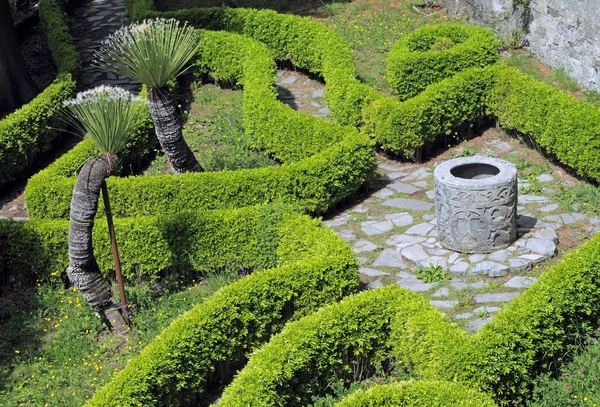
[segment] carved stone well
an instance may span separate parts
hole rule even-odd
[[[517,234],[516,216],[517,196],[517,186],[516,167],[507,161],[481,156],[474,156],[449,160],[438,165],[434,170],[435,203],[438,231],[438,238],[443,246],[454,251],[468,253],[487,253],[508,247],[516,240]]]

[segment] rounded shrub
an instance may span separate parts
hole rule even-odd
[[[490,29],[470,25],[448,24],[442,24],[420,28],[408,34],[396,43],[389,54],[387,62],[387,79],[395,93],[403,100],[413,97],[421,92],[429,85],[469,68],[476,67],[481,67],[498,62],[497,41]]]

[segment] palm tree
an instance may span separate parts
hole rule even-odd
[[[73,192],[70,209],[70,222],[68,239],[69,253],[69,265],[67,272],[70,280],[82,293],[83,297],[98,314],[107,318],[120,335],[126,333],[125,322],[112,300],[112,293],[110,284],[102,275],[93,253],[92,238],[92,231],[97,209],[100,190],[102,188],[107,203],[105,179],[114,173],[118,166],[118,153],[125,148],[128,138],[128,128],[134,105],[132,95],[123,89],[101,86],[78,94],[74,100],[64,102],[64,108],[60,113],[64,120],[75,127],[82,134],[89,134],[101,155],[85,162],[78,176]],[[120,274],[120,266],[117,261],[117,270]]]
[[[147,98],[157,137],[175,173],[196,172],[203,170],[183,138],[181,120],[175,109],[175,105],[167,84],[187,69],[199,46],[199,36],[193,28],[185,24],[181,27],[178,21],[173,19],[155,19],[122,28],[104,40],[100,49],[96,54],[96,64],[102,69],[114,72],[135,79],[148,87]]]

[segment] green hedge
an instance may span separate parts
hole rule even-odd
[[[250,207],[228,211],[182,212],[176,215],[115,219],[115,227],[124,276],[129,279],[138,278],[149,280],[162,272],[183,273],[193,270],[205,271],[221,268],[235,256],[240,265],[255,270],[272,267],[276,264],[275,249],[278,244],[276,231],[283,216],[292,212],[295,208],[284,205]],[[41,280],[62,274],[68,265],[68,220],[32,220],[28,221],[0,221],[0,235],[2,241],[9,242],[6,250],[0,252],[0,278],[6,281],[29,280],[34,276]],[[93,230],[94,252],[101,270],[113,270],[113,262],[105,218],[99,218]]]
[[[58,127],[58,123],[52,119],[52,109],[58,108],[63,101],[72,97],[75,90],[75,84],[72,76],[78,74],[80,66],[79,55],[73,45],[62,11],[55,0],[39,0],[39,15],[48,41],[48,45],[59,73],[54,82],[27,104],[12,113],[0,121],[0,186],[20,176],[23,171],[28,169],[39,155],[49,149],[59,132],[52,128]]]
[[[356,392],[333,406],[336,407],[429,407],[433,406],[440,407],[495,407],[496,405],[488,395],[472,389],[463,384],[444,381],[408,381],[376,386],[366,390]]]
[[[234,79],[244,85],[244,124],[247,129],[272,155],[284,162],[281,166],[247,170],[185,174],[178,176],[164,175],[121,178],[111,178],[107,181],[110,192],[113,213],[119,217],[178,213],[182,210],[225,209],[269,202],[297,203],[302,211],[322,213],[353,193],[374,174],[376,163],[370,140],[352,128],[339,126],[294,110],[276,100],[275,83],[275,65],[271,54],[263,44],[233,34],[202,32],[202,48],[198,56],[198,65],[211,71],[219,79]],[[25,194],[29,215],[33,218],[68,218],[70,199],[75,180],[73,171],[94,154],[91,148],[82,146],[65,155],[54,164],[30,179]]]
[[[423,309],[438,315],[447,324],[447,320],[421,296],[395,286],[389,286],[381,289],[365,291],[325,308],[296,322],[287,325],[281,333],[273,337],[269,343],[252,355],[246,367],[240,371],[230,386],[226,388],[218,405],[223,407],[260,406],[296,406],[311,403],[313,395],[322,394],[332,380],[343,379],[347,381],[361,380],[373,373],[373,367],[391,355],[390,333],[393,319],[409,320]]]
[[[493,394],[498,405],[510,405],[523,402],[529,395],[536,377],[551,365],[557,363],[576,346],[579,337],[596,329],[600,321],[600,234],[591,241],[565,256],[564,260],[548,270],[519,298],[514,300],[476,334],[466,337],[464,332],[433,307],[421,296],[393,286],[365,292],[329,307],[289,325],[266,345],[252,355],[248,364],[225,391],[220,406],[263,406],[298,405],[309,402],[313,394],[320,394],[333,379],[346,378],[353,361],[361,360],[363,367],[375,364],[388,355],[401,364],[408,364],[419,378],[426,380],[444,380],[464,383],[474,389]]]
[[[388,56],[387,63],[387,79],[392,88],[402,101],[420,94],[428,86],[461,71],[474,67],[483,67],[497,62],[499,57],[497,50],[497,42],[491,30],[477,26],[453,24],[443,24],[423,27],[404,36],[393,47]]]
[[[214,381],[231,379],[236,367],[245,364],[245,357],[273,334],[281,330],[287,321],[308,314],[325,304],[337,301],[349,293],[355,292],[358,286],[357,264],[350,248],[330,230],[320,227],[318,221],[309,220],[303,215],[286,215],[276,228],[278,239],[276,268],[257,272],[220,290],[204,302],[177,319],[154,340],[109,383],[96,394],[87,406],[171,406],[184,404],[206,389],[210,390]]]

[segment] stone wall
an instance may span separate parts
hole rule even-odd
[[[521,0],[520,3],[529,3],[525,6],[514,6],[513,0],[443,0],[450,15],[466,15],[472,23],[492,26],[497,30],[499,35],[508,41],[521,39],[527,47],[547,64],[555,69],[564,68],[567,74],[575,79],[585,87],[600,91],[600,0]]]

